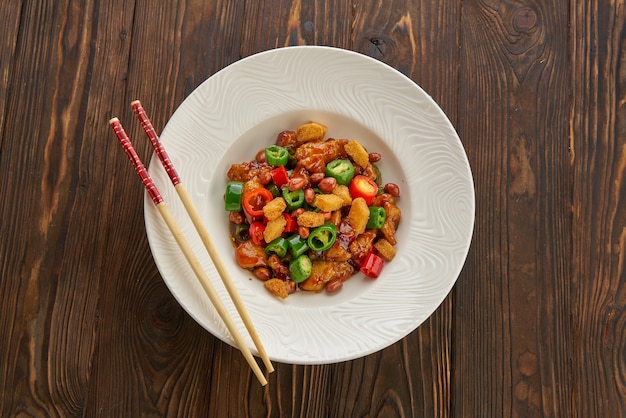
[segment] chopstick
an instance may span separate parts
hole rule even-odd
[[[267,381],[257,363],[223,304],[187,240],[175,220],[148,172],[138,156],[118,118],[110,119],[109,124],[115,133],[123,148],[144,185],[148,193],[173,236],[214,307],[235,341],[236,345],[244,356],[260,383],[265,386]]]
[[[243,322],[257,349],[259,355],[263,361],[269,373],[275,371],[269,358],[246,309],[236,289],[229,273],[220,257],[207,229],[204,224],[198,211],[192,201],[165,149],[143,107],[139,100],[134,100],[131,104],[133,110],[140,121],[141,125],[150,140],[157,155],[168,175],[177,193],[193,223],[223,282]]]

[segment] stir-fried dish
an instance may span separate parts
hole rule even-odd
[[[275,143],[259,151],[251,161],[231,165],[227,173],[228,181],[224,195],[225,209],[229,214],[230,229],[237,263],[254,274],[272,294],[284,298],[298,290],[336,292],[343,288],[343,283],[359,271],[374,279],[379,276],[385,264],[393,259],[396,253],[396,232],[402,214],[395,201],[400,197],[399,187],[393,183],[383,183],[381,173],[377,166],[382,157],[379,153],[369,152],[356,140],[325,138],[327,127],[314,121],[300,126],[294,131],[283,131],[278,134]]]

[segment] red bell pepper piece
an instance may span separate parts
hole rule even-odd
[[[255,221],[250,224],[249,233],[251,239],[255,245],[262,246],[266,245],[263,234],[265,230],[266,226],[261,222]]]
[[[351,195],[353,199],[360,197],[364,198],[365,202],[369,207],[371,205],[378,192],[378,187],[374,181],[365,176],[361,175],[356,175],[352,180],[350,184],[349,189]]]
[[[370,251],[365,258],[361,267],[360,270],[362,272],[367,276],[371,278],[377,278],[380,274],[382,270],[384,264],[384,260],[379,256],[372,251]]]
[[[279,188],[288,183],[289,179],[289,177],[284,165],[275,168],[270,171],[270,174],[275,185]]]
[[[254,189],[244,194],[242,201],[242,205],[246,214],[253,220],[261,220],[264,214],[263,211],[263,207],[272,200],[273,200],[273,196],[269,190],[261,187],[261,188]]]
[[[298,225],[296,220],[291,215],[287,213],[283,213],[283,216],[287,222],[285,227],[284,232],[296,232],[298,229]]]

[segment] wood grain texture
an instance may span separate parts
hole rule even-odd
[[[469,401],[456,403],[456,415],[463,416],[559,417],[571,415],[570,403],[569,370],[571,347],[569,306],[570,282],[569,261],[571,232],[568,211],[570,196],[567,108],[567,6],[558,2],[512,2],[481,1],[464,3],[460,103],[476,103],[462,108],[459,129],[473,163],[477,200],[476,235],[466,270],[472,279],[460,281],[456,289],[458,308],[455,325],[457,342],[473,341],[483,349],[468,351],[456,346],[454,363],[458,366],[455,378],[457,397],[466,396]]]
[[[580,416],[626,416],[626,309],[626,272],[624,267],[626,255],[626,109],[626,12],[624,2],[582,2],[572,3],[573,18],[570,33],[572,44],[572,99],[569,118],[572,129],[570,139],[573,173],[573,258],[572,314],[574,337],[573,368],[572,375],[574,380],[573,405]]]
[[[329,0],[163,1],[18,1],[0,2],[3,33],[0,42],[0,366],[0,417],[137,417],[616,417],[626,415],[626,275],[624,271],[626,252],[626,113],[626,22],[624,1],[442,0],[343,1]],[[459,132],[473,169],[477,202],[475,237],[464,269],[452,293],[423,325],[391,347],[357,360],[322,366],[277,365],[267,387],[260,387],[240,352],[210,335],[189,317],[168,291],[151,257],[143,222],[143,189],[106,122],[115,115],[123,122],[141,158],[147,163],[153,151],[131,111],[130,101],[140,98],[158,132],[181,102],[206,78],[236,60],[265,49],[302,44],[330,45],[355,50],[385,62],[420,84],[442,107]]]

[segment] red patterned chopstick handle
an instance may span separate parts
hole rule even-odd
[[[134,100],[131,105],[135,113],[139,119],[144,130],[149,138],[158,157],[175,187],[180,183],[180,179],[167,153],[143,107],[139,100]]]
[[[109,123],[123,147],[135,170],[141,179],[148,193],[155,204],[158,205],[163,202],[163,199],[155,185],[150,175],[141,161],[130,141],[125,131],[120,122],[117,118],[112,118]]]

